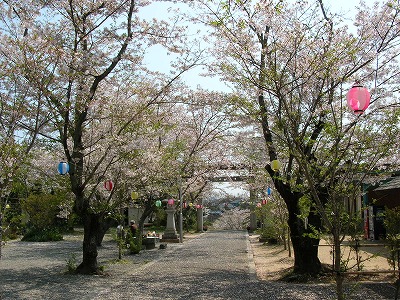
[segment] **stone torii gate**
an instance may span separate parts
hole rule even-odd
[[[247,182],[251,180],[255,180],[253,175],[240,175],[234,176],[236,175],[232,176],[224,176],[210,177],[208,180],[211,182]],[[248,166],[244,164],[235,164],[231,165],[221,165],[217,168],[220,170],[244,170],[246,169],[251,170],[251,167]],[[257,227],[257,219],[253,205],[251,205],[250,208],[250,230],[253,231],[258,228]],[[250,188],[250,203],[254,203],[256,199],[256,194],[254,190]]]
[[[173,205],[167,205],[167,209],[165,210],[167,214],[167,226],[161,241],[164,242],[179,242],[180,240],[177,233],[175,225],[175,219],[174,215],[176,210]],[[220,176],[207,178],[209,182],[239,182],[248,181],[254,179],[254,176],[251,175],[247,176]],[[222,170],[235,170],[252,169],[247,166],[243,164],[239,164],[225,165],[221,164],[215,169]],[[197,231],[202,232],[203,230],[203,208],[201,205],[197,210]],[[250,213],[250,230],[255,230],[257,227],[257,221],[253,205],[251,206]],[[250,193],[250,202],[254,202],[255,198],[255,192],[251,188]]]

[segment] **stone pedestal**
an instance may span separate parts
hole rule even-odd
[[[250,189],[250,225],[249,223],[250,231],[252,232],[257,229],[257,217],[255,211],[256,204],[257,200],[256,192],[254,189]]]
[[[251,207],[250,216],[250,231],[253,231],[257,229],[257,218],[254,207],[252,209]]]
[[[167,215],[167,223],[165,231],[160,242],[179,242],[179,240],[175,225],[175,211],[176,211],[174,207],[167,207],[166,211]]]
[[[197,208],[197,231],[199,232],[203,232],[203,208]]]

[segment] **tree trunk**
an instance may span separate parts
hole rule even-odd
[[[304,235],[307,233],[311,233],[310,231],[305,229],[304,225],[301,219],[298,217],[299,213],[297,210],[289,211],[289,218],[288,223],[290,228],[291,238],[293,248],[294,256],[294,273],[303,274],[307,274],[313,276],[317,275],[321,270],[321,263],[318,257],[318,251],[319,239],[309,237]],[[312,218],[309,217],[309,224],[315,226],[315,228],[319,228],[320,220],[318,216],[315,216]]]
[[[97,260],[98,253],[97,248],[97,237],[100,230],[100,215],[94,214],[87,212],[84,216],[84,229],[83,252],[83,259],[81,264],[77,268],[77,273],[82,274],[102,274],[98,267]]]
[[[100,247],[102,246],[102,242],[107,231],[113,226],[118,226],[118,222],[114,219],[110,218],[106,218],[105,221],[102,217],[99,222],[100,222],[99,229],[97,233],[96,239],[96,243],[98,247]]]
[[[291,244],[290,233],[290,229],[288,226],[287,231],[287,240],[288,254],[289,252],[288,256],[291,257],[292,257]]]
[[[299,201],[303,194],[294,192],[291,191],[290,186],[279,180],[275,180],[274,185],[285,202],[288,210],[288,223],[290,231],[290,238],[292,243],[294,255],[294,273],[301,274],[307,274],[311,276],[315,276],[321,272],[321,263],[318,257],[318,251],[319,239],[310,237],[306,234],[311,234],[314,232],[309,228],[314,228],[318,231],[321,227],[321,219],[318,214],[311,212],[308,218],[308,222],[309,226],[306,228],[303,221],[299,218],[300,212],[299,205]]]
[[[154,200],[150,197],[145,203],[144,211],[140,217],[138,224],[139,229],[139,233],[138,233],[140,237],[143,235],[144,235],[144,223],[146,219],[146,218],[150,216],[154,209],[154,203],[153,205]]]
[[[345,299],[343,288],[343,284],[344,278],[343,274],[341,272],[341,244],[338,231],[335,227],[333,231],[334,243],[334,266],[335,276],[336,286],[337,300],[341,300]]]
[[[1,211],[0,210],[0,261],[2,258],[2,254],[3,238],[3,230],[2,225],[3,215]],[[1,210],[1,206],[0,209]]]

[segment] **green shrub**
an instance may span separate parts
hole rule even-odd
[[[128,231],[126,236],[129,247],[130,254],[139,254],[142,249],[142,243],[141,238],[137,237],[133,237],[131,233]]]
[[[21,208],[28,214],[29,218],[29,222],[33,227],[38,228],[47,228],[55,224],[58,214],[60,210],[59,205],[61,204],[62,198],[57,195],[49,194],[30,194],[27,198],[21,201]]]
[[[76,256],[75,254],[71,254],[69,258],[68,258],[66,262],[67,264],[67,273],[74,274],[76,271],[77,266],[76,261]]]
[[[400,259],[399,254],[400,256],[400,207],[396,207],[392,209],[385,208],[385,217],[384,222],[387,238],[386,236],[387,243],[387,247],[389,251],[389,256],[388,261],[391,266],[393,270],[400,269],[399,261]]]
[[[63,235],[59,233],[58,229],[50,228],[52,229],[42,229],[30,228],[30,230],[29,228],[23,237],[21,241],[37,242],[58,241],[63,240]]]

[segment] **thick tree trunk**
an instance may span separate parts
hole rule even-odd
[[[97,238],[100,228],[100,216],[95,214],[86,213],[84,217],[84,229],[83,252],[83,259],[81,264],[77,268],[77,273],[82,274],[99,274],[101,273],[98,267],[97,258],[98,254],[97,247]]]
[[[299,205],[299,201],[302,196],[301,193],[292,192],[289,185],[284,184],[281,180],[276,180],[274,185],[285,202],[289,213],[288,223],[290,230],[290,234],[294,255],[294,273],[301,274],[307,274],[311,276],[317,275],[321,270],[321,263],[318,257],[318,251],[319,239],[308,236],[307,233],[312,235],[313,231],[309,228],[314,228],[318,231],[321,227],[321,217],[315,213],[311,212],[308,218],[308,222],[309,226],[306,227],[303,221],[299,218],[300,212]]]
[[[102,246],[102,243],[105,235],[108,230],[113,226],[118,226],[118,222],[115,220],[110,218],[106,218],[104,221],[103,218],[100,221],[100,227],[97,233],[96,240],[97,246],[100,247]]]
[[[150,216],[154,209],[154,204],[151,203],[155,201],[151,198],[149,198],[148,201],[145,202],[145,208],[141,216],[140,217],[138,224],[139,228],[139,232],[140,238],[144,233],[144,223],[146,219],[146,218]]]
[[[300,212],[296,209],[292,208],[289,212],[289,218],[288,223],[290,228],[292,245],[293,245],[294,257],[294,273],[303,274],[307,274],[313,276],[317,275],[321,270],[321,263],[318,257],[318,251],[319,239],[309,237],[304,235],[311,232],[306,229],[302,220],[298,216]],[[320,227],[320,218],[317,216],[313,216],[309,215],[309,224],[318,228]]]

